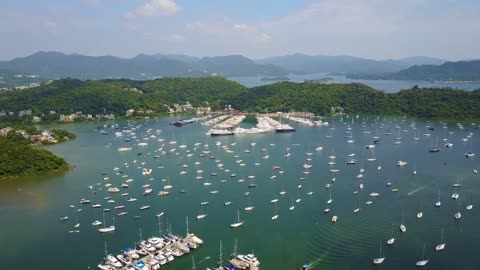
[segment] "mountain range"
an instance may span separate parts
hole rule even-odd
[[[443,64],[445,60],[427,57],[414,57],[395,60],[374,60],[348,56],[332,56],[296,54],[262,59],[256,61],[240,55],[205,57],[200,58],[181,54],[154,54],[150,55],[140,54],[132,58],[123,58],[112,56],[88,56],[77,54],[66,54],[59,52],[45,52],[41,51],[28,56],[16,58],[9,61],[0,61],[0,70],[8,70],[14,72],[33,74],[49,79],[63,78],[68,77],[82,79],[128,78],[139,79],[150,79],[160,77],[200,77],[214,75],[219,75],[228,77],[241,76],[284,76],[290,73],[318,73],[322,72],[331,73],[388,73],[400,71],[415,65],[424,64]]]
[[[268,64],[261,64],[240,55],[209,57],[198,58],[185,55],[165,54],[146,55],[141,54],[129,59],[110,56],[88,56],[76,54],[66,54],[58,52],[38,52],[26,57],[16,58],[10,61],[0,61],[0,69],[33,74],[52,79],[69,77],[73,78],[84,79],[124,78],[145,79],[168,76],[173,77],[193,77],[208,76],[213,74],[227,76],[275,76],[288,74],[285,69]]]
[[[420,56],[400,59],[398,60],[374,60],[344,55],[334,56],[317,55],[315,56],[303,54],[292,54],[294,55],[279,56],[262,59],[257,62],[262,63],[266,63],[273,64],[295,73],[373,73],[394,72],[402,70],[414,65],[432,64],[435,65],[444,63],[446,60]]]
[[[403,70],[397,72],[387,73],[365,74],[348,74],[347,77],[354,79],[374,79],[397,80],[428,81],[480,81],[480,60],[475,60],[471,61],[446,62],[440,65],[415,65]]]

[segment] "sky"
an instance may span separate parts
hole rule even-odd
[[[122,57],[132,57],[138,54],[171,53],[186,54],[200,57],[221,55],[240,54],[256,59],[272,56],[299,53],[315,55],[349,55],[374,59],[395,59],[418,55],[436,57],[449,60],[474,59],[480,57],[480,0],[234,0],[18,0],[0,0],[0,61],[29,55],[38,51],[55,51],[97,56],[102,55],[112,55]]]

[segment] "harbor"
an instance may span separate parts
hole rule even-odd
[[[165,269],[206,269],[228,268],[230,263],[239,270],[247,265],[237,256],[250,254],[261,263],[247,266],[251,269],[299,269],[305,264],[310,269],[342,269],[349,265],[364,270],[376,268],[373,259],[385,258],[381,265],[395,270],[416,269],[416,262],[422,261],[422,249],[425,244],[425,259],[431,269],[470,269],[476,265],[477,222],[477,196],[480,189],[478,169],[478,125],[474,123],[427,122],[402,118],[352,117],[341,116],[322,119],[322,125],[308,125],[277,114],[257,116],[257,124],[241,123],[233,128],[270,130],[259,135],[204,136],[213,125],[189,124],[179,128],[169,124],[176,118],[111,121],[97,129],[97,123],[76,123],[64,127],[77,134],[77,139],[67,144],[50,146],[46,148],[64,157],[77,168],[64,175],[52,177],[42,182],[18,182],[2,183],[3,219],[0,229],[2,239],[23,249],[0,248],[5,257],[0,263],[1,268],[10,266],[24,253],[33,258],[22,263],[22,267],[38,269],[38,261],[42,259],[42,269],[55,269],[58,264],[65,265],[72,261],[76,262],[72,269],[94,269],[105,265],[104,259],[111,255],[121,264],[118,269],[156,268]],[[193,248],[194,241],[187,237],[186,227],[205,243]],[[284,124],[291,126],[296,132],[277,134],[274,129]],[[31,241],[41,241],[45,249],[34,248]],[[55,249],[56,261],[44,260]],[[224,243],[222,250],[223,256],[219,256],[219,241]],[[429,152],[432,147],[438,148],[440,152]],[[237,239],[238,251],[233,247]],[[106,262],[108,270],[113,264]]]
[[[124,270],[139,270],[143,269],[147,270],[151,269],[156,270],[167,264],[174,264],[175,258],[183,256],[189,253],[203,244],[203,241],[194,234],[187,234],[185,238],[170,234],[166,234],[158,237],[152,237],[147,240],[140,241],[132,248],[125,248],[122,253],[115,256],[108,253],[107,248],[105,248],[105,257],[103,261],[97,265],[98,269],[105,270],[121,269]]]
[[[257,134],[271,132],[276,132],[280,133],[289,132],[293,132],[296,130],[288,124],[283,124],[280,122],[275,120],[271,117],[266,115],[256,115],[257,123],[254,127],[246,128],[238,127],[239,124],[245,119],[245,115],[241,114],[242,115],[228,116],[223,115],[212,119],[212,123],[216,123],[213,128],[208,131],[205,135],[216,136],[241,135],[244,134]],[[278,116],[282,117],[280,113]]]

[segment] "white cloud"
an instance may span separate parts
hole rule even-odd
[[[232,28],[233,30],[242,34],[242,36],[248,39],[256,41],[262,43],[266,43],[270,42],[272,38],[271,37],[270,35],[264,32],[259,31],[257,27],[248,25],[246,24],[234,24]]]
[[[224,35],[229,33],[231,28],[231,23],[228,18],[223,18],[223,20],[221,19],[210,21],[197,21],[190,23],[186,24],[185,28],[189,31],[198,33],[203,34],[220,35]]]
[[[197,31],[201,30],[206,27],[205,26],[202,22],[198,21],[194,22],[186,24],[186,29],[190,31]]]
[[[185,37],[181,35],[177,34],[173,34],[166,39],[169,42],[178,44],[179,43],[183,43],[185,41]]]
[[[258,38],[258,41],[262,43],[266,43],[270,42],[272,38],[271,37],[271,36],[265,33],[261,33]]]
[[[245,24],[234,24],[233,26],[233,30],[240,31],[247,31],[252,29],[252,28]]]
[[[147,17],[164,16],[168,16],[173,15],[179,12],[182,8],[173,0],[150,0],[150,1],[138,7],[134,10],[126,13],[125,17],[129,19],[133,19],[139,17]]]
[[[49,20],[44,23],[46,29],[51,32],[55,32],[58,28],[58,24],[54,21],[53,20]]]

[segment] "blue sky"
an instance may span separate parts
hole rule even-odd
[[[78,0],[1,0],[0,5],[0,60],[7,60],[20,56],[28,55],[40,50],[91,55],[114,55],[128,58],[140,53],[180,53],[198,56],[241,54],[254,58],[297,53],[332,55],[350,55],[378,59],[386,59],[422,55],[454,60],[480,58],[480,28],[480,1],[476,0],[278,0]]]

